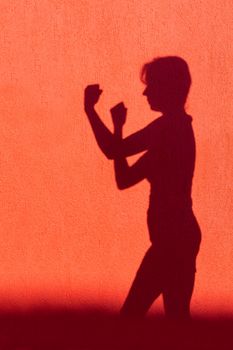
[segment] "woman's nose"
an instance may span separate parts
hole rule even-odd
[[[147,96],[147,88],[145,88],[144,92],[143,90],[143,95],[146,96]]]

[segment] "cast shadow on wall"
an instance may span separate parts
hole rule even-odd
[[[170,56],[155,59],[143,66],[141,77],[146,86],[143,95],[145,95],[152,110],[162,112],[161,116],[141,130],[123,139],[123,126],[126,120],[127,109],[122,102],[111,109],[114,131],[113,135],[104,125],[95,108],[102,92],[97,84],[88,86],[85,90],[85,111],[88,117],[98,145],[108,159],[112,159],[114,163],[115,177],[118,188],[122,190],[130,187],[145,179],[150,182],[150,193],[147,220],[151,245],[142,261],[121,311],[122,316],[143,317],[155,299],[162,293],[164,304],[165,313],[168,318],[185,319],[190,318],[190,302],[194,286],[196,267],[196,257],[198,253],[201,239],[200,229],[192,209],[191,189],[195,163],[195,140],[192,125],[192,117],[185,112],[185,104],[191,84],[191,77],[187,63],[179,57]],[[144,151],[145,152],[134,165],[129,166],[126,157]],[[130,208],[131,215],[135,209]]]

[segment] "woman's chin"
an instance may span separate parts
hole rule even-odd
[[[151,110],[159,112],[161,111],[159,107],[155,105],[151,104],[150,105]]]

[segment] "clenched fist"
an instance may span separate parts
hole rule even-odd
[[[86,110],[86,108],[95,107],[93,106],[97,103],[102,92],[103,91],[99,88],[99,84],[95,84],[93,85],[89,85],[85,88],[84,97],[84,104]]]
[[[125,107],[123,101],[115,106],[110,110],[113,122],[115,128],[122,128],[122,127],[126,121],[127,108]]]

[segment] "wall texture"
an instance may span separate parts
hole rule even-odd
[[[26,305],[36,303],[60,303],[84,305],[96,303],[119,307],[127,291],[144,252],[149,243],[146,222],[149,186],[144,182],[122,193],[116,189],[112,162],[105,159],[97,147],[83,110],[83,90],[88,83],[99,83],[104,91],[98,109],[105,123],[111,128],[109,108],[123,99],[128,109],[127,134],[139,129],[158,116],[151,112],[142,94],[144,88],[138,77],[142,64],[156,56],[178,55],[187,60],[191,71],[193,83],[186,110],[192,115],[197,145],[197,159],[193,190],[194,209],[203,231],[202,247],[198,260],[198,271],[192,309],[197,312],[233,312],[233,238],[232,201],[233,168],[232,41],[232,20],[233,6],[231,0],[126,0],[79,0],[1,0],[0,8],[0,171],[0,303],[10,305]]]

